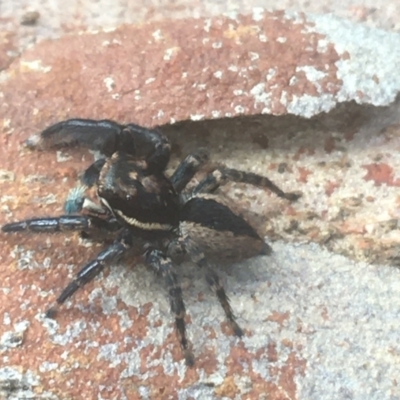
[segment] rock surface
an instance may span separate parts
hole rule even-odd
[[[110,118],[158,126],[174,121],[231,116],[236,118],[184,122],[163,126],[174,144],[174,156],[169,173],[180,158],[200,145],[209,147],[213,159],[238,168],[267,175],[286,190],[301,189],[303,198],[291,205],[264,191],[242,185],[229,185],[220,193],[236,200],[272,244],[275,254],[219,270],[246,335],[242,341],[231,336],[218,305],[205,283],[201,272],[186,264],[180,268],[189,316],[188,329],[196,357],[196,368],[188,371],[180,356],[163,284],[135,260],[124,265],[114,265],[70,300],[56,322],[44,318],[43,312],[84,263],[100,251],[101,245],[88,245],[74,236],[1,235],[0,272],[0,390],[9,397],[135,399],[325,399],[340,398],[394,400],[399,398],[399,273],[395,268],[357,263],[319,248],[316,244],[284,245],[279,239],[318,243],[355,259],[398,264],[398,209],[400,116],[398,102],[383,108],[345,103],[328,113],[307,120],[297,115],[309,116],[351,99],[360,103],[389,104],[398,91],[396,34],[368,29],[328,16],[317,17],[290,13],[263,13],[257,10],[245,17],[207,19],[166,22],[119,28],[113,32],[71,36],[39,44],[16,60],[1,76],[0,126],[4,127],[0,143],[1,223],[28,217],[60,214],[69,189],[75,185],[78,174],[93,158],[82,150],[51,153],[30,152],[20,145],[24,139],[53,122],[70,117]],[[263,111],[281,116],[259,115]]]
[[[85,115],[105,115],[109,109],[119,111],[113,118],[131,118],[145,125],[160,125],[189,119],[196,120],[259,114],[292,114],[309,118],[323,111],[327,112],[341,102],[354,100],[359,103],[371,103],[375,105],[388,105],[393,101],[400,88],[400,79],[394,68],[400,63],[399,34],[370,29],[330,16],[307,16],[301,13],[265,12],[261,9],[255,9],[252,15],[204,19],[168,20],[136,26],[125,26],[112,32],[65,37],[55,42],[43,42],[23,55],[3,76],[3,80],[9,81],[3,90],[5,102],[11,109],[1,111],[13,118],[12,106],[17,107],[27,90],[31,93],[30,104],[39,110],[50,108],[46,102],[60,101],[63,105],[56,118],[78,113]]]

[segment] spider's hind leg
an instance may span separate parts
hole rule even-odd
[[[282,190],[268,178],[257,174],[237,170],[225,167],[218,167],[201,181],[193,191],[193,195],[196,195],[200,193],[212,193],[219,187],[226,184],[227,182],[231,181],[250,184],[259,187],[268,189],[280,197],[291,201],[295,201],[302,195],[297,192],[285,192]]]
[[[162,275],[165,280],[169,296],[171,310],[175,317],[175,322],[176,330],[182,351],[185,357],[186,365],[193,366],[194,362],[194,358],[189,346],[186,336],[186,327],[184,319],[185,315],[185,308],[182,296],[182,290],[171,259],[164,254],[160,250],[152,249],[148,249],[144,256],[146,263],[151,266],[154,270]]]
[[[229,324],[235,335],[239,337],[243,336],[243,331],[237,323],[227,295],[220,279],[217,273],[212,268],[203,252],[189,236],[180,239],[182,245],[185,247],[193,262],[203,269],[205,270],[206,280],[208,284],[217,297],[224,311]]]

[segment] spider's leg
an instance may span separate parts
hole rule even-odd
[[[160,131],[156,129],[144,127],[136,124],[131,123],[126,125],[121,133],[118,145],[119,150],[134,156],[138,159],[145,160],[147,165],[142,168],[146,170],[147,174],[159,173],[164,171],[169,161],[170,157],[171,146],[167,137]]]
[[[227,295],[219,277],[207,260],[203,252],[188,235],[182,239],[182,244],[187,250],[193,262],[205,270],[207,282],[217,297],[224,311],[228,321],[235,335],[239,337],[243,336],[243,331],[237,323]]]
[[[260,187],[269,189],[279,197],[292,201],[296,200],[302,195],[295,192],[284,192],[268,178],[253,173],[241,171],[224,167],[220,167],[216,169],[202,180],[193,191],[192,195],[196,195],[200,193],[212,193],[219,187],[230,181],[245,183]]]
[[[110,231],[117,231],[121,226],[114,217],[107,220],[99,218],[95,216],[79,216],[65,215],[58,217],[47,217],[24,220],[7,224],[1,227],[3,232],[20,232],[25,231],[39,233],[53,233],[69,231],[87,231],[95,228],[100,229],[104,229]]]
[[[99,121],[87,119],[70,119],[62,121],[50,126],[37,135],[32,136],[26,141],[26,145],[31,148],[35,148],[43,150],[60,147],[69,146],[82,146],[103,153],[101,154],[110,155],[116,150],[118,138],[123,126],[111,120],[101,120]]]
[[[170,179],[176,191],[179,193],[184,189],[189,182],[201,167],[208,161],[209,157],[207,150],[203,148],[199,148],[197,151],[187,156],[178,166],[174,172]]]
[[[26,142],[27,147],[44,150],[49,149],[68,146],[82,146],[99,152],[109,158],[115,151],[122,151],[127,153],[146,163],[144,169],[148,169],[149,173],[159,172],[163,171],[169,161],[170,153],[170,145],[168,139],[160,131],[133,124],[122,125],[110,120],[71,119],[59,122],[43,130],[39,135],[35,135],[29,138]]]
[[[124,230],[114,242],[110,246],[99,253],[96,258],[84,266],[77,274],[75,278],[70,282],[57,299],[55,304],[46,311],[46,316],[50,318],[54,318],[58,310],[58,307],[74,294],[77,290],[93,279],[102,271],[105,266],[123,255],[132,245],[132,236],[128,230]]]
[[[175,324],[181,348],[185,358],[186,364],[191,367],[194,363],[194,358],[192,353],[189,348],[188,342],[186,336],[186,328],[184,319],[185,315],[185,308],[182,296],[182,291],[171,259],[164,254],[160,250],[150,249],[145,252],[145,262],[156,270],[156,272],[160,273],[165,280],[167,287],[169,296],[171,311],[175,317]]]

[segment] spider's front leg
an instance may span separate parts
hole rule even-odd
[[[180,193],[199,170],[200,168],[208,162],[209,158],[208,151],[204,148],[199,148],[194,152],[186,157],[178,166],[174,172],[170,179],[176,191]]]
[[[128,229],[124,229],[113,243],[108,247],[99,253],[96,258],[84,266],[77,274],[75,278],[70,282],[57,299],[55,304],[46,311],[46,316],[53,319],[56,315],[59,307],[79,289],[96,277],[101,272],[105,266],[118,259],[130,248],[132,247],[132,235]]]
[[[186,327],[184,319],[185,317],[185,308],[182,296],[182,291],[171,259],[164,254],[159,250],[149,248],[146,252],[144,256],[146,263],[163,276],[168,290],[171,311],[175,317],[175,324],[176,330],[180,344],[185,360],[187,366],[193,366],[194,362],[194,357],[189,347],[188,341],[186,337]]]
[[[86,216],[79,216],[65,215],[58,217],[46,217],[30,219],[20,221],[7,224],[1,227],[2,231],[7,233],[14,232],[21,232],[26,231],[38,233],[55,233],[69,231],[83,231],[87,232],[95,229],[106,230],[111,232],[116,231],[122,227],[115,218],[103,219],[93,216],[88,215]]]
[[[45,129],[38,135],[34,135],[26,141],[26,145],[31,148],[44,150],[68,146],[81,146],[95,151],[99,151],[104,157],[109,157],[114,153],[118,151],[122,151],[133,156],[138,160],[143,160],[146,164],[146,169],[151,173],[163,171],[169,161],[171,147],[169,142],[165,135],[158,130],[144,127],[134,124],[123,125],[111,120],[71,119],[59,122]]]
[[[295,201],[302,196],[297,192],[285,192],[282,190],[268,178],[257,174],[237,170],[225,167],[218,167],[199,183],[193,191],[191,195],[195,196],[200,193],[213,193],[216,189],[230,181],[250,184],[259,187],[269,189],[279,197],[286,199],[290,201]]]

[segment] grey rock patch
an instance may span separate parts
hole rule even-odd
[[[339,103],[354,100],[360,104],[372,104],[376,106],[383,106],[391,104],[395,99],[400,89],[400,77],[396,70],[400,60],[400,34],[369,27],[330,14],[320,15],[307,14],[304,21],[314,23],[308,26],[308,32],[313,32],[325,35],[326,39],[319,41],[319,52],[323,53],[331,43],[342,59],[336,62],[337,69],[337,77],[342,80],[342,86],[337,94],[322,92],[319,82],[323,77],[324,71],[317,70],[312,66],[301,67],[310,82],[314,82],[320,96],[311,96],[307,94],[303,96],[293,96],[293,100],[289,102],[284,98],[282,102],[287,108],[288,113],[309,118],[321,112],[328,112]],[[295,22],[302,20],[298,12],[287,12],[286,16]],[[268,113],[267,107],[263,112]]]
[[[40,384],[39,380],[32,372],[28,371],[26,373],[22,373],[17,369],[10,367],[0,368],[0,396],[5,396],[3,398],[9,400],[20,400],[24,399],[41,400],[56,400],[59,398],[50,392],[44,392],[39,394],[34,392],[34,388]]]
[[[358,103],[370,103],[376,106],[388,105],[394,101],[400,88],[400,75],[396,73],[400,58],[400,34],[368,27],[361,24],[355,24],[350,21],[342,19],[331,14],[325,15],[309,15],[307,19],[315,22],[315,28],[309,28],[312,31],[324,34],[334,45],[338,53],[343,56],[348,53],[348,58],[337,62],[338,76],[343,82],[343,86],[336,99],[340,102],[354,100]]]

